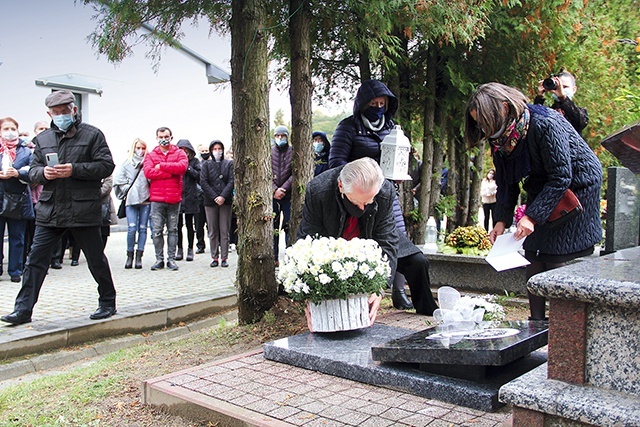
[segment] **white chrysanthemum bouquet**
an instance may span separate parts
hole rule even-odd
[[[386,256],[374,240],[357,238],[350,240],[323,237],[315,238],[308,236],[286,249],[284,260],[279,269],[278,279],[292,299],[299,301],[310,301],[316,303],[326,300],[337,299],[346,299],[349,294],[380,294],[387,284],[387,280],[390,275],[390,267]]]

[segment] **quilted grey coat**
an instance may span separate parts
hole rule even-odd
[[[536,222],[534,232],[524,241],[524,249],[540,254],[565,255],[587,250],[602,239],[602,228],[600,220],[600,189],[602,181],[602,167],[597,157],[568,121],[555,111],[541,105],[528,105],[531,115],[527,137],[519,141],[516,151],[522,143],[529,157],[530,169],[523,186],[527,194],[527,205],[525,213]],[[498,159],[501,154],[497,151],[494,155],[498,193],[496,220],[505,222],[507,227],[511,225],[519,191],[517,183],[508,184],[506,191],[500,191],[500,186],[509,170],[517,162],[517,158],[505,157]],[[558,227],[552,229],[545,223],[567,188],[571,188],[579,199],[584,209],[581,215]]]

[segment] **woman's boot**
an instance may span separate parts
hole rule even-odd
[[[125,264],[125,269],[130,269],[132,268],[133,260],[133,255],[134,255],[133,251],[127,251],[127,258]]]
[[[392,290],[392,299],[393,307],[397,309],[405,310],[409,310],[415,308],[411,302],[406,295],[405,286],[406,281],[405,276],[399,273],[395,274]]]
[[[194,259],[194,252],[192,248],[188,248],[187,250],[186,261],[193,261]]]
[[[142,262],[143,250],[137,250],[135,256],[135,268],[137,269],[141,269],[142,267]]]

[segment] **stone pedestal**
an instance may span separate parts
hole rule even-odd
[[[532,277],[528,284],[530,292],[549,298],[550,308],[548,363],[502,387],[500,391],[500,401],[514,406],[513,427],[574,426],[640,426],[640,359],[638,355],[640,344],[640,247],[620,251],[598,258],[593,258]]]
[[[526,295],[526,276],[524,267],[498,272],[486,262],[485,257],[478,256],[456,255],[424,253],[429,261],[429,271],[431,286],[436,289],[442,286],[450,286],[461,291],[470,291],[492,293],[503,295],[505,291],[519,295]]]

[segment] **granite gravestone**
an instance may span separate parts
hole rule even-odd
[[[608,172],[607,205],[606,224],[605,250],[606,254],[623,249],[637,246],[640,242],[640,201],[639,197],[640,185],[640,179],[627,168],[615,167],[609,167]]]

